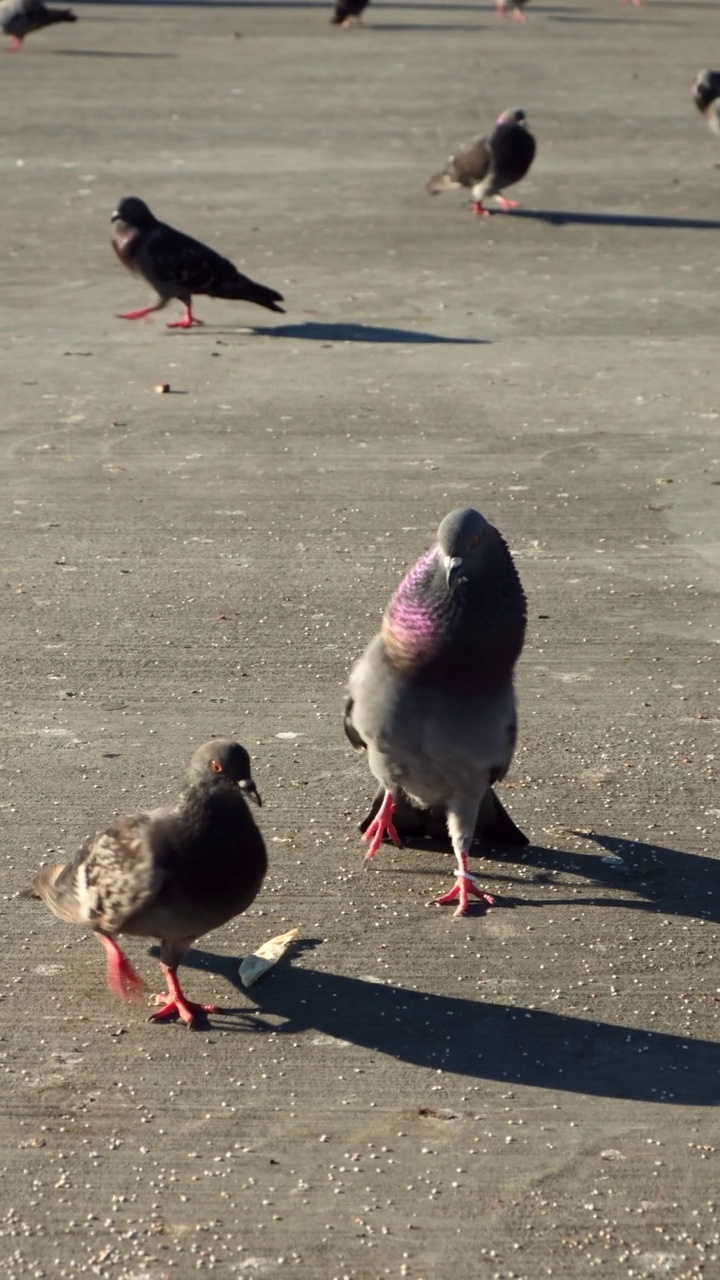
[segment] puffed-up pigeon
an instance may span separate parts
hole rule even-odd
[[[536,153],[536,140],[527,128],[525,112],[520,109],[512,109],[499,116],[492,133],[477,137],[450,157],[444,169],[433,175],[427,184],[427,191],[433,195],[448,189],[463,187],[470,187],[473,198],[472,211],[479,216],[489,216],[489,211],[484,206],[483,201],[494,196],[505,210],[517,207],[517,202],[508,199],[501,194],[504,189],[520,181],[528,173]]]
[[[379,634],[373,639],[350,673],[344,720],[345,732],[355,748],[366,748],[370,768],[384,792],[364,833],[370,859],[375,856],[386,833],[399,846],[400,840],[394,821],[395,803],[411,804],[422,810],[443,811],[457,862],[457,882],[438,902],[458,902],[455,915],[465,915],[470,894],[492,904],[494,899],[477,888],[468,869],[468,855],[482,805],[486,815],[495,808],[487,793],[507,772],[514,750],[517,730],[513,672],[524,642],[526,622],[525,596],[510,552],[499,532],[476,510],[467,508],[451,512],[440,524],[436,543],[413,567],[398,586],[387,607]],[[522,843],[526,840],[505,815]]]
[[[0,30],[11,38],[12,44],[7,48],[10,53],[19,51],[25,37],[48,26],[63,22],[77,22],[77,16],[69,9],[62,9],[47,7],[39,0],[1,0],[0,5]]]
[[[186,999],[177,976],[178,965],[193,941],[245,911],[259,892],[268,865],[264,841],[246,803],[246,797],[260,804],[246,749],[233,740],[213,739],[197,749],[192,757],[181,802],[176,809],[165,808],[117,819],[103,832],[86,840],[71,863],[41,868],[30,889],[61,919],[93,930],[106,951],[108,987],[122,999],[138,998],[143,983],[115,939],[120,934],[161,939],[160,959],[168,991],[155,999],[160,1006],[150,1020],[155,1021],[177,1016],[192,1028],[198,1015],[217,1011],[214,1005],[200,1005]]]
[[[284,309],[277,304],[284,300],[281,294],[242,275],[232,263],[204,244],[156,219],[145,202],[137,197],[124,197],[112,215],[112,246],[121,263],[131,271],[142,276],[160,296],[154,305],[121,314],[119,318],[134,320],[164,308],[170,299],[177,298],[186,306],[184,319],[169,324],[169,328],[184,328],[204,323],[192,314],[192,296],[198,294],[230,300],[246,300],[276,312],[284,313]]]
[[[692,90],[693,98],[698,109],[705,118],[710,129],[716,134],[720,134],[720,71],[706,69],[699,72],[693,83]]]

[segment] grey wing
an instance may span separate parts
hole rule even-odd
[[[33,890],[61,919],[111,933],[119,931],[128,918],[149,903],[159,890],[162,878],[152,853],[150,835],[155,815],[144,814],[133,817],[117,819],[105,832],[87,839],[71,864],[42,868],[33,882]]]
[[[487,137],[483,136],[475,139],[462,147],[450,159],[448,166],[448,172],[453,179],[464,186],[471,186],[481,181],[489,174],[493,161],[493,153]]]

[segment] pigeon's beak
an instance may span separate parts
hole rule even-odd
[[[245,796],[253,801],[258,807],[262,807],[262,800],[255,783],[252,779],[241,779],[238,784],[241,790]]]
[[[463,562],[461,557],[454,557],[446,556],[444,560],[446,575],[447,587],[451,588],[457,580],[462,566]]]

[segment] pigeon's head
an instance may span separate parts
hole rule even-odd
[[[485,552],[489,543],[495,536],[495,531],[480,513],[470,507],[453,511],[444,518],[439,527],[437,540],[443,566],[445,570],[448,588],[452,588],[455,583],[461,579],[472,578],[474,572],[482,565]]]
[[[156,219],[144,201],[137,197],[132,196],[122,198],[111,217],[111,222],[120,221],[132,227],[142,230],[150,229],[155,223]]]
[[[522,126],[526,126],[526,115],[523,109],[515,108],[504,112],[497,118],[496,125],[511,124],[515,123]]]
[[[250,759],[247,750],[233,739],[212,739],[198,748],[191,759],[188,772],[188,784],[192,786],[204,781],[218,780],[224,778],[236,783],[244,794],[260,806],[262,802],[251,774]]]
[[[708,106],[720,96],[720,72],[707,69],[699,71],[692,84],[692,95],[700,111],[705,111]]]

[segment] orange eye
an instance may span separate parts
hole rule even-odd
[[[223,773],[223,765],[216,760],[212,760],[210,763],[211,770],[217,773]]]

